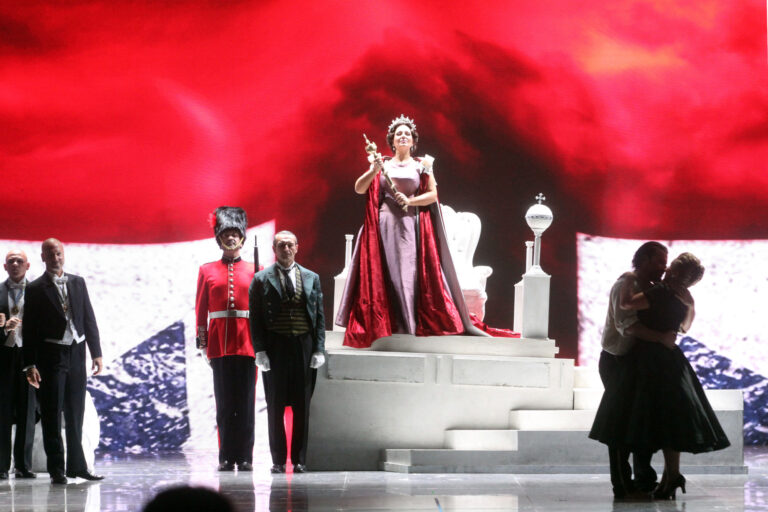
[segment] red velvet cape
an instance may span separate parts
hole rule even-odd
[[[380,188],[379,171],[369,187],[364,221],[359,244],[359,274],[344,338],[344,345],[359,348],[370,347],[375,339],[392,335],[392,314],[387,293],[379,228],[379,206]],[[461,316],[444,284],[439,251],[435,233],[434,220],[429,207],[419,207],[419,247],[417,259],[417,270],[419,293],[416,302],[417,336],[457,334],[464,332]],[[418,194],[426,192],[430,174],[422,173]]]

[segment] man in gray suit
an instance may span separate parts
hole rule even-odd
[[[286,405],[293,409],[293,422],[291,456],[295,473],[306,472],[306,452],[309,422],[309,409],[316,378],[316,369],[324,364],[325,323],[323,309],[323,298],[318,274],[295,263],[295,257],[299,247],[296,236],[287,230],[276,233],[273,242],[273,249],[277,262],[254,276],[249,291],[249,301],[252,341],[257,365],[261,368],[267,405],[270,447],[273,464],[271,473],[284,473],[287,456],[286,436],[283,418]]]
[[[10,467],[12,426],[15,419],[16,431],[13,452],[16,478],[36,478],[31,469],[35,419],[36,399],[35,391],[28,383],[22,370],[23,364],[21,325],[24,313],[25,293],[27,284],[26,273],[30,266],[27,256],[23,251],[15,249],[8,252],[5,259],[4,267],[8,275],[8,279],[0,284],[0,315],[7,319],[0,330],[0,480],[8,479],[8,472]]]

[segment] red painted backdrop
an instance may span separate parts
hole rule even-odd
[[[523,265],[523,241],[530,235],[522,217],[538,192],[545,193],[556,220],[544,237],[543,267],[552,274],[552,333],[568,357],[576,354],[575,231],[636,238],[765,238],[768,234],[768,105],[765,2],[757,0],[711,1],[505,1],[462,2],[240,1],[28,2],[0,6],[0,173],[3,181],[1,238],[36,240],[56,235],[66,242],[152,243],[208,238],[207,213],[221,203],[245,206],[253,225],[275,218],[279,227],[296,231],[302,244],[299,260],[322,274],[327,292],[343,261],[343,233],[353,233],[362,221],[363,201],[352,190],[353,181],[366,165],[361,135],[364,131],[382,146],[388,121],[402,112],[416,118],[422,139],[420,151],[434,155],[441,200],[461,210],[476,211],[485,223],[475,262],[492,265],[487,320],[494,325],[511,327],[511,283],[518,281]]]

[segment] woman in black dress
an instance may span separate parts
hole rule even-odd
[[[709,403],[694,370],[678,346],[670,350],[661,344],[639,341],[627,357],[632,363],[623,377],[619,392],[611,396],[603,396],[590,437],[605,442],[609,441],[629,447],[642,447],[655,451],[661,449],[664,455],[664,472],[660,483],[653,496],[658,499],[673,499],[678,486],[685,492],[685,479],[679,470],[680,452],[698,453],[722,449],[730,444]],[[688,289],[702,278],[705,269],[693,254],[683,253],[672,261],[662,282],[624,302],[622,308],[638,310],[638,319],[646,326],[657,331],[678,330],[685,332],[689,329],[695,314],[693,298]]]

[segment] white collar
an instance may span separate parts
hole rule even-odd
[[[277,267],[287,272],[293,270],[296,266],[295,260],[290,267],[285,267],[281,264],[278,262],[276,262]]]

